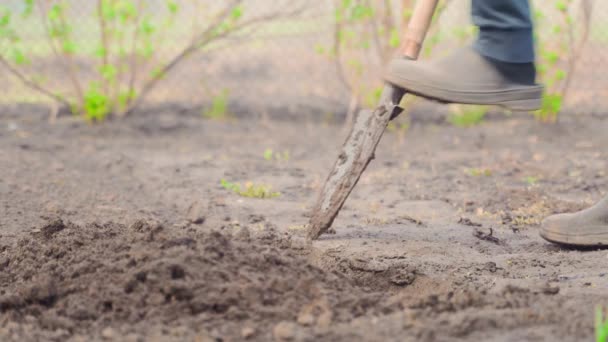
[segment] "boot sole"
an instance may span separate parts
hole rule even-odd
[[[394,77],[387,77],[388,82],[405,90],[413,94],[427,98],[430,98],[441,102],[482,105],[496,105],[504,107],[513,111],[535,111],[541,108],[542,102],[543,86],[539,85],[532,86],[516,87],[498,91],[477,92],[438,88],[409,79]]]
[[[591,247],[604,247],[608,246],[608,231],[605,233],[574,234],[567,234],[552,232],[541,228],[540,232],[540,236],[546,240],[553,243],[570,246]],[[606,231],[606,226],[592,226],[590,230]]]

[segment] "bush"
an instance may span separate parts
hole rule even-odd
[[[180,2],[173,0],[164,0],[165,8],[159,13],[151,13],[145,0],[94,0],[94,23],[98,28],[98,36],[90,43],[95,47],[93,53],[75,39],[85,27],[91,29],[90,25],[77,25],[78,16],[74,15],[67,0],[23,0],[21,14],[0,5],[0,43],[9,47],[0,52],[0,64],[30,88],[70,108],[72,112],[93,121],[102,121],[109,115],[124,116],[136,109],[163,78],[185,59],[201,49],[216,45],[218,41],[234,35],[246,33],[248,29],[265,22],[295,15],[303,10],[299,6],[279,6],[274,12],[256,16],[246,16],[242,0],[233,0],[219,2],[203,13],[187,14],[201,17],[200,21],[206,23],[202,27],[194,28],[190,42],[167,60],[161,61],[157,48],[162,42],[168,31],[172,30],[181,11]],[[30,62],[30,52],[22,39],[24,23],[41,24],[44,29],[47,42],[56,60],[65,66],[72,90],[69,95],[56,92],[41,81],[44,77],[28,71],[26,67]],[[95,74],[92,80],[86,80],[78,65],[78,58],[95,58]]]

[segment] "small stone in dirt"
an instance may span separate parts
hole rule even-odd
[[[254,328],[250,327],[244,327],[241,331],[241,337],[245,339],[248,339],[254,336],[256,331],[255,330]]]
[[[61,231],[66,228],[66,226],[62,219],[58,218],[54,219],[46,224],[41,228],[40,227],[40,231],[44,237],[48,239],[50,238],[55,234]]]
[[[285,321],[283,321],[276,325],[273,330],[273,335],[276,341],[290,341],[294,339],[296,335],[296,331],[297,327],[294,323]]]
[[[487,263],[486,263],[484,268],[489,271],[489,272],[494,273],[496,272],[498,268],[495,262],[489,262]]]
[[[315,323],[315,319],[314,315],[310,312],[306,312],[302,311],[298,316],[297,321],[300,325],[306,326],[310,326],[314,324]]]
[[[190,206],[188,210],[187,217],[188,221],[194,224],[202,224],[205,222],[206,218],[206,213],[207,207],[202,203],[203,202],[198,200],[193,202]]]
[[[404,286],[411,285],[415,280],[416,279],[416,275],[415,271],[409,268],[404,268],[406,269],[401,269],[397,270],[395,274],[393,274],[390,278],[391,283],[398,286]]]
[[[103,329],[101,333],[102,338],[109,340],[115,339],[117,334],[116,335],[116,331],[113,328],[109,327],[107,327]]]

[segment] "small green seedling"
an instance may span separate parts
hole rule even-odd
[[[484,106],[464,105],[453,106],[453,112],[448,118],[449,122],[458,127],[471,127],[482,123],[487,113],[488,108]]]
[[[608,342],[608,317],[604,317],[604,309],[599,305],[596,309],[596,320],[595,324],[596,336],[596,342]]]
[[[229,99],[230,93],[228,89],[224,89],[221,93],[213,97],[211,107],[203,113],[203,117],[210,119],[221,120],[225,119],[230,115],[228,109]]]
[[[286,150],[282,152],[276,152],[269,148],[264,151],[264,159],[268,161],[276,160],[279,161],[288,161],[290,157],[290,153]]]
[[[228,182],[223,178],[220,183],[226,189],[240,196],[250,198],[266,199],[271,198],[279,197],[281,194],[278,192],[273,192],[270,186],[265,185],[261,184],[255,184],[251,182],[245,183],[244,187],[237,183]]]
[[[532,176],[528,176],[523,179],[528,185],[532,186],[537,184],[540,178]]]
[[[475,177],[479,177],[483,176],[488,177],[492,175],[492,171],[490,169],[484,168],[486,169],[478,168],[473,168],[468,170],[468,174],[471,176]]]

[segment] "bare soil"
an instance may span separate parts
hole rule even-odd
[[[559,125],[541,125],[528,116],[491,116],[485,124],[467,129],[449,126],[440,114],[422,109],[412,115],[408,132],[390,131],[382,140],[377,155],[334,224],[335,232],[308,246],[303,239],[310,208],[345,135],[340,125],[313,123],[301,116],[279,121],[237,119],[224,122],[204,121],[198,114],[169,107],[96,126],[66,116],[49,125],[43,109],[15,105],[0,111],[0,341],[180,340],[204,341],[269,340],[503,341],[592,340],[594,311],[597,304],[608,304],[608,250],[579,250],[550,245],[537,235],[538,224],[545,215],[585,208],[608,190],[608,121],[601,117],[565,115]],[[220,180],[269,184],[282,196],[270,199],[243,198],[221,187]],[[265,160],[265,149],[289,153],[278,160]]]

